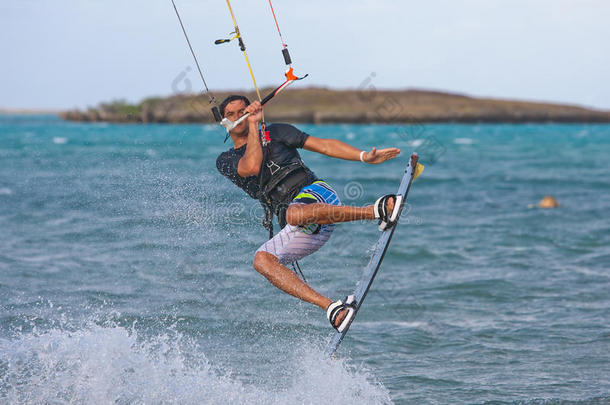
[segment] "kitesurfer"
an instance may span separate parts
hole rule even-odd
[[[229,132],[234,146],[218,156],[216,164],[219,172],[245,191],[250,197],[261,200],[266,212],[265,226],[273,236],[271,221],[273,214],[277,215],[282,230],[257,249],[254,258],[254,268],[276,287],[289,294],[326,310],[331,325],[340,332],[347,327],[354,312],[352,295],[343,300],[333,301],[314,290],[286,266],[315,252],[328,241],[336,223],[365,219],[378,220],[382,230],[394,225],[398,209],[394,210],[396,199],[395,195],[386,195],[379,198],[374,205],[362,207],[342,206],[337,194],[330,185],[316,176],[302,161],[297,149],[302,148],[335,158],[377,164],[396,157],[400,152],[398,148],[372,149],[367,153],[336,139],[324,139],[311,136],[288,124],[261,124],[262,108],[259,101],[251,103],[245,96],[233,95],[226,98],[220,105],[220,114],[233,122],[248,112],[250,116]]]

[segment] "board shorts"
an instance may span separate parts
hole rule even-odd
[[[256,252],[266,252],[271,254],[278,258],[279,262],[284,265],[301,259],[315,252],[323,246],[329,239],[336,226],[335,224],[327,224],[323,225],[315,224],[310,224],[299,226],[287,224],[283,229],[272,238],[262,245]],[[325,181],[316,181],[310,185],[303,187],[289,205],[300,204],[322,203],[340,206],[341,202],[336,192]]]

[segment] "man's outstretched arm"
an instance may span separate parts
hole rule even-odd
[[[309,136],[305,142],[303,148],[307,150],[317,152],[332,157],[346,160],[359,161],[362,151],[348,144],[338,140],[332,139],[326,139]],[[395,158],[401,151],[397,148],[376,149],[374,146],[370,151],[363,154],[362,159],[367,163],[374,164],[378,164],[390,159]]]

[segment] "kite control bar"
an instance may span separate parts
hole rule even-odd
[[[263,106],[269,101],[276,95],[288,86],[295,81],[304,79],[307,75],[299,78],[293,74],[293,69],[292,67],[285,73],[286,77],[286,81],[281,85],[271,92],[261,100],[261,106]],[[232,130],[247,118],[251,113],[246,113],[235,121],[230,121],[228,118],[224,117],[220,123],[227,131],[227,132]]]

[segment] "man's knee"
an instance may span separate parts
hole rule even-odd
[[[269,271],[269,268],[273,261],[277,261],[277,258],[268,252],[259,251],[255,253],[254,259],[253,266],[259,273],[264,274]]]
[[[286,214],[286,222],[291,225],[294,226],[301,225],[302,215],[302,206],[295,204],[294,205],[290,205],[287,209]]]

